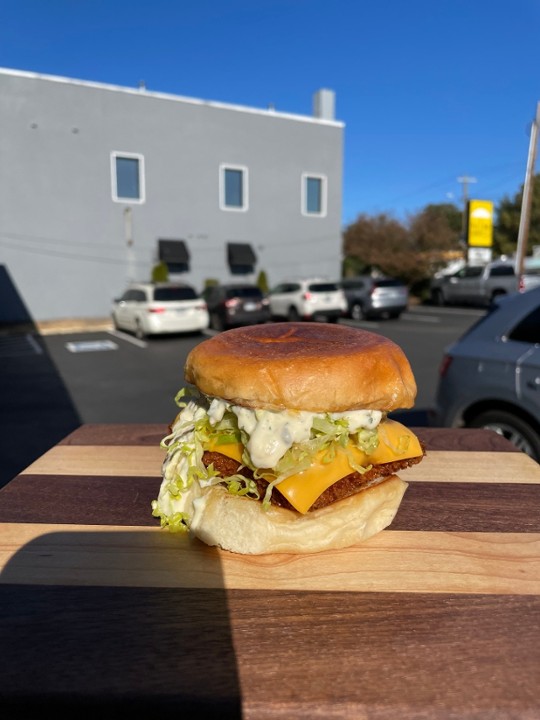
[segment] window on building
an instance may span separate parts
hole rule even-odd
[[[247,168],[238,166],[220,165],[220,208],[223,210],[231,210],[244,211],[248,209],[248,175]]]
[[[114,152],[111,155],[112,190],[113,200],[117,202],[122,202],[141,203],[145,201],[144,166],[144,159],[143,155]]]
[[[312,216],[325,216],[327,203],[326,176],[314,175],[306,173],[302,175],[302,214]]]

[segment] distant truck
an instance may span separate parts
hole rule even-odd
[[[440,275],[433,278],[430,287],[431,299],[433,303],[440,306],[450,304],[488,305],[495,297],[504,294],[527,290],[540,284],[540,268],[534,267],[526,267],[520,279],[516,274],[513,262],[500,260],[489,263],[484,266],[478,266],[466,265],[454,273],[447,275]]]

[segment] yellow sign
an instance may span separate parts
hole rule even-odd
[[[493,240],[493,203],[490,201],[476,200],[470,200],[468,206],[468,243],[469,247],[491,247]]]

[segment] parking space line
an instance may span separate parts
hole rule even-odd
[[[131,343],[141,348],[146,348],[148,343],[145,341],[139,339],[121,331],[117,330],[108,330],[107,333],[116,337],[120,339]]]
[[[404,313],[401,318],[408,320],[412,320],[422,322],[440,323],[442,318],[431,315],[425,315],[415,312],[413,313]]]

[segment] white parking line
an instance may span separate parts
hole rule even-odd
[[[401,316],[405,319],[417,320],[421,322],[436,323],[440,323],[442,318],[429,315],[423,315],[419,313],[415,312],[413,313],[405,313]]]
[[[120,339],[131,343],[141,348],[147,348],[147,342],[139,339],[121,331],[117,330],[107,330],[108,334],[112,335]]]

